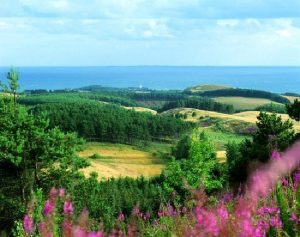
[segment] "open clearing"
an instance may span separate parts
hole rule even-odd
[[[120,144],[102,143],[88,143],[83,151],[79,152],[79,156],[88,159],[92,165],[82,170],[87,177],[92,172],[98,173],[99,179],[104,178],[105,179],[113,177],[126,177],[126,176],[135,178],[142,175],[145,177],[149,177],[159,175],[165,166],[166,161],[162,156],[170,151],[170,145],[166,144],[162,144],[152,143],[145,148],[138,148],[134,146]],[[90,157],[96,154],[94,158]]]
[[[214,97],[213,99],[216,101],[221,103],[233,105],[235,109],[241,110],[242,109],[249,109],[251,110],[263,105],[272,103],[276,104],[280,104],[268,99],[258,98],[237,97],[232,96],[233,97]]]
[[[133,110],[137,112],[145,112],[150,113],[154,115],[158,114],[157,113],[157,111],[147,108],[141,107],[131,107],[121,106],[124,108],[129,110]]]

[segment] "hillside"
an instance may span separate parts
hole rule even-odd
[[[255,123],[257,120],[257,116],[259,115],[259,111],[249,111],[232,114],[226,114],[210,111],[201,110],[188,108],[177,108],[179,109],[174,109],[167,111],[166,110],[163,114],[169,115],[178,113],[187,115],[186,121],[194,122],[198,122],[200,117],[207,117],[218,118],[226,120],[239,120],[244,122]],[[294,124],[294,127],[296,131],[300,132],[300,122],[298,122],[294,120],[292,120]],[[279,115],[285,120],[290,119],[288,115],[286,114],[277,114]],[[196,116],[193,117],[191,113],[195,112]]]

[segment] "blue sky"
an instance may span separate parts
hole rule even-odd
[[[0,66],[62,66],[125,65],[295,65],[300,65],[300,0],[1,0],[0,9]]]

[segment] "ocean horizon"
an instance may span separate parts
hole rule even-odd
[[[269,91],[279,93],[291,92],[296,93],[300,93],[300,66],[232,66],[91,66],[89,67],[15,67],[20,74],[20,82],[21,90],[44,89],[50,90],[61,89],[73,89],[85,86],[94,85],[100,85],[106,87],[116,87],[121,88],[136,87],[140,87],[159,90],[182,90],[190,86],[201,84],[213,84],[233,86],[234,87]],[[10,67],[0,67],[0,80],[4,81],[7,73]]]

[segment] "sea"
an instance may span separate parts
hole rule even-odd
[[[74,89],[91,85],[100,85],[106,87],[116,87],[120,88],[137,87],[161,90],[181,90],[194,85],[203,84],[210,84],[225,85],[240,88],[263,90],[279,93],[291,92],[294,93],[300,93],[300,67],[244,67],[180,66],[101,66],[99,67],[18,67],[14,68],[20,73],[20,80],[21,90],[44,89],[50,90],[61,89]],[[7,67],[0,67],[0,80],[4,81],[9,68]]]

